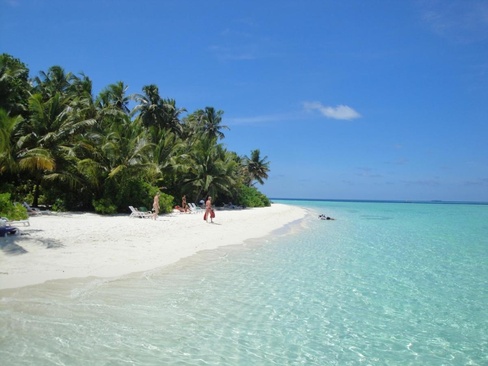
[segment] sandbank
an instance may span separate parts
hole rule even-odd
[[[211,250],[222,246],[241,244],[250,239],[265,237],[274,231],[306,216],[307,210],[298,207],[273,203],[271,207],[236,210],[216,211],[216,217],[213,224],[203,222],[203,214],[184,214],[160,215],[157,220],[137,218],[131,218],[127,215],[102,216],[90,213],[52,213],[29,217],[30,226],[19,226],[22,235],[0,238],[0,289],[16,288],[43,283],[50,280],[91,277],[116,277],[138,272],[148,271],[171,264],[204,250]]]

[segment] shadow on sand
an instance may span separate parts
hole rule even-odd
[[[39,239],[33,240],[29,238],[30,233],[22,233],[19,235],[11,235],[0,239],[0,248],[5,254],[10,255],[18,255],[28,253],[28,251],[22,246],[22,242],[27,243],[28,240],[32,243],[39,244],[43,246],[47,249],[51,249],[63,247],[63,244],[59,240],[49,239]]]

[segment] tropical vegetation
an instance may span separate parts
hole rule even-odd
[[[270,205],[269,199],[257,190],[256,183],[263,184],[269,173],[269,161],[260,155],[260,149],[252,150],[249,158],[230,151],[223,145],[224,131],[229,129],[223,122],[223,111],[208,106],[192,112],[178,106],[174,99],[161,97],[158,87],[153,84],[144,86],[140,94],[127,95],[128,86],[121,81],[107,86],[97,95],[93,95],[91,79],[87,75],[67,72],[60,66],[53,66],[30,79],[28,67],[21,61],[8,54],[1,54],[0,59],[0,194],[7,193],[13,202],[28,202],[34,206],[49,205],[52,209],[94,211],[107,214],[128,211],[128,205],[149,207],[156,192],[161,192],[160,199],[163,210],[168,212],[185,194],[190,202],[198,202],[209,194],[219,203],[231,202],[249,207]]]

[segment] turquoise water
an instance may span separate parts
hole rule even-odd
[[[412,365],[488,365],[488,205],[298,201],[284,202],[308,208],[312,214],[301,223],[280,231],[270,237],[241,245],[204,252],[163,269],[109,281],[97,279],[58,281],[22,289],[0,291],[0,365]],[[335,221],[317,220],[317,212],[336,217]]]

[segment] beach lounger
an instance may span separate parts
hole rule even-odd
[[[26,208],[29,215],[42,215],[42,211],[37,208],[32,207],[28,204],[25,202],[24,201],[23,206]]]
[[[7,225],[18,225],[22,224],[24,226],[30,226],[30,223],[28,219],[24,220],[11,220],[5,217],[1,217],[0,220],[4,220],[5,221]]]
[[[0,237],[4,237],[8,235],[20,235],[20,230],[17,228],[8,224],[7,220],[3,218],[1,218],[0,221]]]
[[[14,221],[9,221],[9,224],[12,225],[18,225],[22,224],[24,226],[30,226],[30,224],[29,220],[18,220]]]
[[[24,226],[30,226],[30,223],[28,219],[26,220],[20,220],[10,221],[10,224],[13,225],[18,225],[22,224]]]
[[[201,211],[204,211],[199,207],[195,205],[197,204],[193,203],[188,203],[188,207],[189,207],[191,213],[197,213]]]
[[[11,235],[20,235],[20,231],[18,228],[11,226],[2,226],[4,227],[0,227],[0,237],[5,237]]]
[[[149,218],[153,217],[153,213],[150,211],[141,211],[132,206],[128,206],[131,211],[130,217],[145,218]]]

